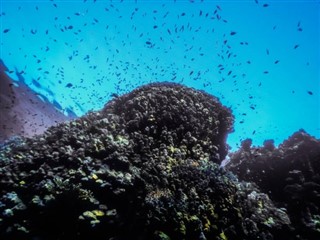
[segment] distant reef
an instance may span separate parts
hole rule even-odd
[[[166,83],[155,83],[143,86],[125,95],[112,99],[100,112],[92,112],[81,118],[52,127],[43,134],[32,138],[20,138],[7,142],[0,151],[0,239],[47,240],[80,239],[111,240],[144,239],[171,240],[193,239],[240,240],[296,239],[295,233],[285,209],[276,207],[266,194],[259,191],[255,184],[247,182],[239,182],[233,174],[223,169],[220,164],[227,154],[226,136],[232,129],[234,119],[229,109],[225,108],[216,98],[204,92],[195,90],[178,84]]]
[[[230,154],[230,162],[226,165],[226,169],[231,171],[238,176],[241,181],[253,182],[260,188],[262,192],[267,193],[278,207],[286,208],[294,230],[295,239],[315,240],[320,238],[320,141],[311,136],[304,131],[300,130],[292,135],[289,139],[285,141],[276,149],[272,140],[265,141],[263,147],[252,147],[250,139],[243,141],[241,149],[234,153]]]
[[[16,73],[18,80],[16,81],[10,78],[7,74],[8,70],[3,61],[0,58],[0,144],[10,138],[17,136],[17,135],[29,137],[43,133],[47,128],[56,124],[76,117],[72,111],[66,110],[69,116],[63,115],[63,109],[57,103],[53,104],[43,95],[34,91],[26,84],[21,72],[16,71]],[[37,83],[34,79],[33,82]]]

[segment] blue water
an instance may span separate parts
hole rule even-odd
[[[55,0],[19,1],[1,0],[1,58],[9,69],[8,75],[17,80],[15,69],[21,73],[30,87],[64,108],[71,108],[80,116],[91,110],[99,110],[110,99],[113,93],[120,94],[127,92],[140,85],[156,81],[169,81],[181,83],[198,89],[202,89],[218,97],[223,104],[231,108],[236,119],[233,133],[228,137],[228,143],[235,149],[239,146],[241,139],[252,138],[254,145],[261,145],[265,139],[274,139],[276,144],[280,143],[295,131],[302,128],[312,135],[320,138],[320,119],[319,115],[320,103],[320,1],[150,1],[129,1],[77,0],[61,1]]]

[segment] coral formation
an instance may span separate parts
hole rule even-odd
[[[243,141],[241,149],[230,156],[231,160],[225,167],[235,173],[241,180],[253,182],[258,185],[261,190],[269,195],[270,198],[280,207],[286,208],[295,231],[296,239],[304,239],[313,240],[320,239],[320,162],[320,141],[312,137],[302,130],[300,130],[292,135],[289,139],[285,141],[277,148],[274,145],[272,140],[265,141],[263,147],[251,147],[251,143],[250,139]]]
[[[99,112],[93,112],[81,118],[52,127],[42,135],[28,139],[22,138],[6,144],[0,151],[0,238],[4,240],[9,239],[37,239],[41,240],[76,239],[213,239],[221,240],[244,239],[250,240],[263,239],[287,239],[291,236],[290,221],[284,210],[275,207],[267,195],[260,192],[253,184],[240,182],[230,173],[221,168],[219,164],[224,158],[227,152],[225,140],[228,132],[232,131],[233,117],[229,109],[223,107],[217,99],[210,95],[178,84],[158,83],[144,86],[111,101]]]

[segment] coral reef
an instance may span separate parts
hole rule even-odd
[[[240,183],[233,174],[225,171],[219,165],[227,153],[225,139],[228,132],[232,131],[233,117],[229,109],[222,106],[216,98],[205,93],[176,84],[166,83],[158,83],[144,86],[111,101],[99,112],[93,112],[81,118],[52,127],[42,135],[30,139],[22,138],[11,141],[0,149],[0,238],[4,240],[11,239],[36,239],[40,240],[77,239],[213,239],[221,240],[244,239],[289,239],[291,235],[290,221],[284,210],[275,207],[267,195],[260,192],[252,183]]]
[[[251,147],[251,143],[250,139],[243,141],[241,149],[235,153],[231,154],[230,161],[226,166],[226,168],[236,174],[241,180],[253,182],[258,185],[261,190],[269,195],[272,200],[277,203],[277,206],[286,208],[292,224],[295,229],[295,239],[315,240],[320,238],[320,141],[312,137],[302,130],[300,130],[292,135],[289,139],[285,141],[277,148],[274,145],[272,140],[265,141],[263,147]]]

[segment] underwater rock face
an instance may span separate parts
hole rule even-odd
[[[250,147],[250,140],[245,140],[242,144],[242,148],[230,156],[230,161],[225,167],[231,171],[244,181],[255,182],[263,192],[267,193],[272,200],[276,202],[278,206],[286,208],[292,224],[295,229],[296,239],[305,239],[312,240],[320,239],[320,141],[312,137],[302,130],[300,130],[292,135],[289,139],[285,141],[276,149],[272,140],[265,141],[264,147]]]
[[[68,110],[69,116],[65,116],[61,111],[62,109],[57,110],[57,107],[48,101],[43,95],[35,93],[25,82],[21,74],[17,74],[19,81],[13,81],[6,73],[7,69],[0,58],[0,144],[12,137],[19,135],[29,137],[42,133],[49,127],[61,122],[75,118],[75,114]]]
[[[223,159],[226,153],[225,139],[228,132],[232,130],[233,118],[229,110],[221,105],[217,99],[205,93],[176,84],[159,83],[144,86],[111,101],[99,112],[94,112],[76,120],[52,127],[42,135],[29,139],[21,139],[6,144],[0,151],[0,238],[4,240],[9,239],[37,239],[41,240],[76,239],[213,239],[221,240],[232,239],[290,239],[290,220],[284,211],[275,207],[266,194],[261,193],[251,183],[240,183],[232,174],[225,171],[218,165]]]

